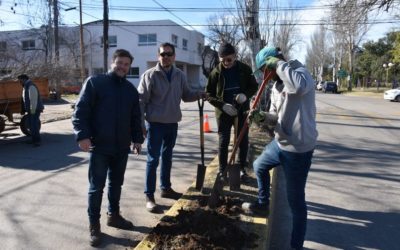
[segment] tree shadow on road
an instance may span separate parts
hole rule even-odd
[[[48,171],[59,170],[72,165],[73,166],[86,159],[83,157],[74,156],[75,153],[80,151],[72,134],[66,134],[42,133],[41,136],[42,142],[40,147],[33,147],[33,145],[28,143],[31,138],[24,136],[15,137],[0,141],[0,166],[4,167],[20,169],[25,169],[43,171]]]
[[[308,202],[308,211],[313,216],[309,216],[308,224],[307,241],[317,242],[322,244],[340,249],[376,249],[387,250],[398,249],[400,242],[400,230],[398,223],[400,220],[400,211],[385,212],[367,211],[359,211],[350,209],[312,202]]]

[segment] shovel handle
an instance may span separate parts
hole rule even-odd
[[[233,165],[235,159],[235,155],[239,145],[241,142],[248,127],[249,116],[250,112],[249,112],[244,123],[239,135],[234,145],[229,161],[228,165]],[[264,78],[262,83],[258,90],[257,94],[253,103],[251,106],[250,111],[256,108],[260,99],[262,93],[269,80],[275,75],[275,71],[264,71],[264,76],[266,75]],[[265,73],[269,73],[267,75]]]
[[[203,129],[204,123],[203,109],[204,107],[204,100],[202,99],[198,99],[199,114],[200,118],[200,140],[201,158],[201,163],[204,167],[204,127]]]

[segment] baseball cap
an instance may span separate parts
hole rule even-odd
[[[277,47],[268,46],[268,47],[266,46],[257,53],[255,61],[257,70],[253,73],[259,72],[261,68],[266,62],[266,58],[270,56],[277,56],[281,54],[281,51],[276,48]]]

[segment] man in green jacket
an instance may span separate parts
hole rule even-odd
[[[242,127],[243,127],[250,104],[250,98],[257,92],[258,85],[250,67],[236,59],[236,49],[230,43],[223,43],[220,47],[218,52],[220,63],[214,68],[210,74],[206,88],[206,92],[208,96],[209,101],[215,108],[218,129],[219,143],[219,149],[218,153],[219,161],[219,171],[222,177],[226,179],[225,172],[227,164],[228,152],[228,148],[230,140],[231,129],[237,117],[238,122],[237,135],[239,134]],[[239,146],[239,163],[241,167],[241,177],[246,176],[245,167],[247,163],[246,159],[248,151],[248,132],[247,130]]]

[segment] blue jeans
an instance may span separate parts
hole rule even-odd
[[[161,156],[161,166],[160,175],[161,189],[167,189],[171,187],[170,175],[171,171],[173,150],[177,137],[178,123],[170,123],[166,124],[162,123],[150,122],[146,125],[147,129],[147,154],[146,177],[145,191],[143,192],[149,197],[154,198],[154,194],[156,187],[156,178],[157,180],[156,172],[159,162],[160,154]]]
[[[29,130],[32,138],[32,142],[34,143],[39,142],[41,141],[40,134],[40,112],[38,112],[34,114],[28,114],[29,124]]]
[[[270,178],[269,171],[277,165],[281,165],[286,179],[286,189],[288,202],[293,216],[292,228],[291,245],[294,249],[303,246],[304,239],[306,231],[307,215],[307,210],[305,198],[305,187],[308,174],[311,164],[313,154],[313,150],[303,153],[296,153],[285,151],[279,148],[277,143],[274,139],[265,147],[261,155],[254,161],[253,166],[257,178],[258,188],[258,202],[262,204],[269,204],[270,188]]]
[[[98,222],[100,218],[100,214],[103,191],[108,174],[108,202],[109,200],[108,212],[111,213],[119,212],[119,204],[121,193],[121,188],[123,184],[127,161],[128,157],[128,153],[119,153],[112,155],[104,154],[96,152],[91,152],[90,154],[88,175],[89,181],[88,204],[88,214],[90,223],[93,224]]]

